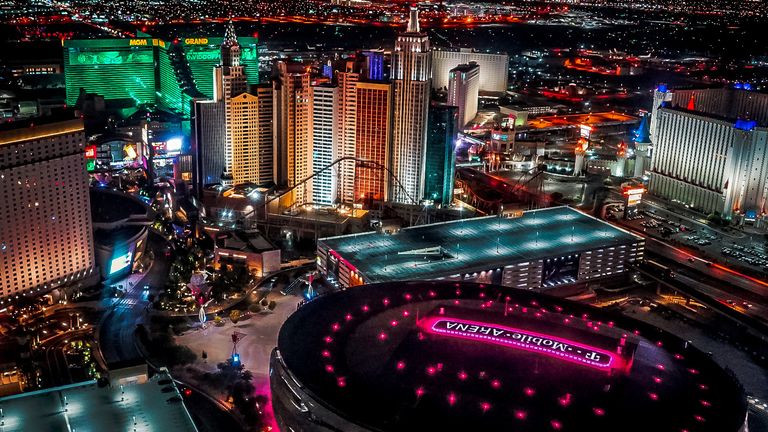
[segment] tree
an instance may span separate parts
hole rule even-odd
[[[232,310],[231,310],[229,315],[230,321],[234,324],[235,324],[239,321],[241,317],[241,313],[240,310],[234,309]]]

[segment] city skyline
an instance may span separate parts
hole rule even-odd
[[[7,4],[0,16],[0,374],[0,430],[9,431],[127,429],[136,432],[307,432],[435,430],[614,431],[768,432],[768,72],[768,51],[762,34],[768,15],[765,1],[733,2],[718,0],[443,2],[301,0],[219,3],[170,1],[97,3],[75,0],[65,3]]]

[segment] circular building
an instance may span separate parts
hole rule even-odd
[[[271,361],[272,402],[278,423],[283,431],[571,431],[736,432],[745,430],[747,407],[743,390],[737,381],[691,344],[650,325],[584,305],[526,291],[481,284],[418,281],[365,285],[319,298],[302,306],[282,327]]]
[[[113,279],[125,277],[133,271],[135,265],[143,254],[148,234],[148,227],[151,222],[149,218],[150,209],[134,196],[99,188],[90,188],[90,198],[97,266],[99,266],[102,279]]]

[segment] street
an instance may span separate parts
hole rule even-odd
[[[164,286],[168,277],[169,265],[163,252],[165,245],[165,239],[150,231],[147,247],[155,252],[155,258],[150,268],[142,275],[132,275],[129,279],[134,283],[132,287],[126,285],[125,296],[118,298],[105,297],[101,300],[106,311],[99,325],[98,338],[103,355],[108,365],[123,362],[143,361],[141,355],[135,346],[134,335],[136,326],[143,318],[148,304],[147,293],[141,288],[146,284],[152,288],[150,292],[156,292]]]

